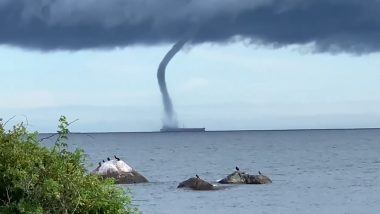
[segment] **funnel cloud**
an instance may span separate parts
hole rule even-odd
[[[196,29],[188,42],[194,44],[209,42],[223,43],[233,40],[246,39],[253,43],[278,47],[296,44],[312,44],[315,51],[324,52],[338,52],[363,53],[378,52],[380,48],[380,0],[245,0],[162,0],[158,1],[148,0],[109,0],[105,1],[95,0],[0,0],[0,44],[40,50],[55,50],[59,49],[70,50],[123,47],[131,45],[152,45],[162,43],[174,43],[184,38],[187,29]]]
[[[166,68],[168,64],[171,60],[182,48],[185,44],[186,42],[187,41],[184,40],[177,42],[169,51],[164,57],[160,64],[159,65],[157,75],[158,82],[161,94],[164,107],[164,113],[165,113],[163,121],[164,122],[163,127],[164,128],[178,128],[178,123],[170,96],[167,88],[165,76],[166,70]]]

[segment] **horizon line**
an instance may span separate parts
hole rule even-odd
[[[212,132],[260,132],[281,131],[330,131],[361,130],[373,130],[380,129],[380,127],[365,127],[361,128],[313,128],[307,129],[309,128],[291,129],[250,129],[230,130],[207,130],[198,133]],[[180,132],[162,132],[159,130],[155,131],[109,131],[89,132],[71,132],[68,134],[116,134],[135,133],[182,133]],[[54,134],[57,132],[46,132],[44,133],[37,133],[40,134]],[[192,133],[197,133],[199,132],[190,132]]]

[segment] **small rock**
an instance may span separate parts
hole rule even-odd
[[[244,179],[246,184],[265,184],[272,183],[271,179],[268,177],[264,175],[250,175],[246,174],[245,176],[244,174]]]
[[[200,178],[192,177],[180,183],[177,188],[189,188],[195,190],[214,190],[214,186],[208,182],[201,179]]]
[[[240,171],[236,171],[219,181],[218,182],[222,184],[263,184],[272,183],[271,179],[268,177],[264,175],[250,175]]]

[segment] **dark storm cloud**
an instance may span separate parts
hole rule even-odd
[[[189,43],[218,42],[226,42],[232,39],[243,38],[258,43],[279,46],[294,44],[301,44],[314,43],[317,51],[343,51],[361,53],[380,51],[380,0],[374,0],[0,0],[0,43],[4,44],[45,50],[54,49],[67,49],[74,50],[88,48],[103,48],[141,44],[173,43],[184,38],[189,39]]]

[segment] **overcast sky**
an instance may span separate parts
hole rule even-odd
[[[293,0],[279,1],[275,0],[237,1],[164,0],[159,4],[154,1],[111,0],[106,3],[94,0],[83,1],[79,4],[70,0],[48,1],[0,0],[0,72],[2,89],[0,93],[0,117],[7,119],[16,115],[15,122],[28,119],[30,129],[45,132],[55,131],[59,115],[65,115],[71,120],[80,119],[71,127],[71,131],[156,131],[162,127],[163,107],[156,78],[157,66],[176,40],[187,38],[189,42],[168,65],[166,78],[180,126],[191,127],[205,127],[210,130],[319,128],[347,128],[380,127],[380,72],[380,42],[379,1],[334,0],[306,1]]]

